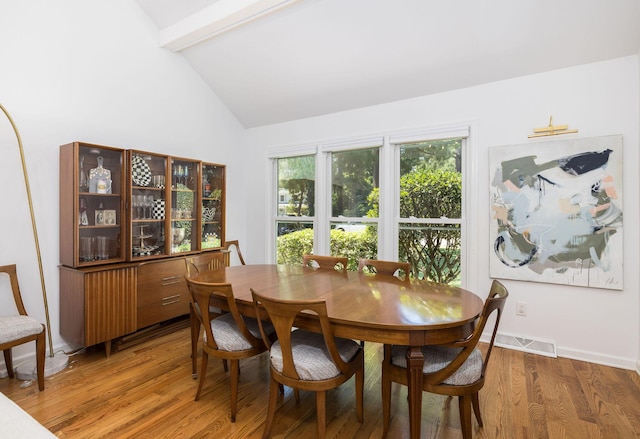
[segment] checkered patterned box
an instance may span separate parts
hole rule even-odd
[[[155,219],[164,219],[165,217],[165,200],[155,200],[154,203],[152,210],[152,217]]]

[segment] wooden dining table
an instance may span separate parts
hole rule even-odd
[[[415,439],[420,437],[422,394],[422,373],[424,358],[421,349],[422,345],[437,345],[451,342],[470,335],[483,307],[483,300],[474,293],[456,287],[415,280],[408,282],[385,276],[378,276],[355,272],[342,272],[287,265],[240,265],[203,272],[194,276],[195,280],[216,283],[231,283],[241,314],[256,317],[256,312],[252,302],[251,288],[262,295],[287,300],[324,300],[335,336],[366,341],[407,346],[408,399],[410,422],[410,438]],[[296,326],[307,330],[320,331],[318,320],[310,315],[295,322]]]

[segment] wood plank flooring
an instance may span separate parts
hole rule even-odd
[[[268,395],[268,353],[242,362],[236,423],[231,423],[229,415],[229,383],[220,361],[210,360],[207,380],[200,401],[193,400],[197,385],[191,374],[189,330],[185,328],[118,352],[106,358],[102,349],[94,348],[70,358],[70,365],[66,370],[47,378],[45,392],[39,392],[35,383],[27,387],[20,386],[23,382],[6,378],[0,380],[0,390],[60,438],[258,438],[262,435]],[[561,358],[554,359],[495,347],[486,385],[479,395],[484,423],[481,429],[473,420],[474,438],[536,439],[585,438],[621,439],[640,438],[640,378],[636,372]],[[365,423],[358,423],[356,417],[353,379],[327,395],[327,438],[380,438],[382,434],[382,411],[380,397],[380,380],[381,344],[366,343]],[[275,418],[272,438],[312,438],[316,436],[315,396],[301,391],[301,403],[296,406],[291,389],[286,389]],[[461,438],[457,400],[423,393],[422,438]],[[389,438],[408,438],[408,416],[406,404],[406,388],[394,384],[392,399],[392,420]]]

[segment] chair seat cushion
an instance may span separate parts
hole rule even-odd
[[[18,315],[16,316],[10,316],[0,317],[0,344],[2,344],[20,339],[24,337],[35,335],[40,333],[44,330],[42,324],[33,318],[26,316]]]
[[[242,334],[236,324],[232,313],[226,313],[211,321],[211,327],[216,344],[220,350],[229,351],[238,351],[251,349],[252,345]],[[262,338],[260,332],[257,320],[245,317],[243,318],[249,332],[256,338]],[[263,322],[263,327],[268,336],[274,332],[273,326],[268,322]],[[205,332],[204,337],[205,344],[208,336]]]
[[[341,373],[333,361],[326,346],[323,335],[302,330],[295,330],[291,334],[292,353],[296,370],[301,380],[314,381],[329,379],[337,376]],[[359,344],[353,340],[340,338],[335,337],[335,340],[339,354],[343,361],[348,362],[354,357],[360,348]],[[281,348],[278,340],[272,346],[270,352],[271,362],[275,370],[282,373],[283,365],[283,360]]]
[[[469,356],[462,366],[444,381],[443,384],[454,385],[468,385],[480,379],[482,371],[482,355],[479,349],[475,348]],[[437,346],[422,346],[422,352],[425,358],[423,369],[423,373],[431,373],[440,370],[446,366],[461,352],[462,348],[453,348]],[[407,367],[406,356],[407,346],[392,346],[392,354],[391,364],[405,368]]]

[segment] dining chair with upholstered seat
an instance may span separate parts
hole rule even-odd
[[[261,330],[256,319],[248,318],[241,315],[236,304],[231,284],[225,283],[217,283],[199,282],[191,278],[187,278],[187,282],[192,298],[194,312],[200,323],[205,329],[203,339],[203,347],[199,382],[195,400],[199,400],[206,376],[209,355],[229,361],[231,394],[231,422],[235,422],[237,407],[239,360],[257,355],[267,350],[266,344],[261,338],[263,333],[268,337],[274,334],[273,328],[268,324],[263,325]],[[230,311],[223,314],[212,314],[210,310],[211,304],[217,302]]]
[[[348,261],[348,257],[334,256],[326,256],[309,254],[305,254],[303,257],[303,267],[311,267],[321,269],[333,269],[337,271],[344,272],[347,270]]]
[[[471,421],[471,411],[472,407],[479,425],[483,426],[479,404],[479,392],[484,385],[488,362],[492,351],[500,320],[508,294],[507,289],[498,281],[494,280],[480,316],[471,335],[462,340],[442,346],[423,346],[424,361],[422,381],[422,390],[441,395],[458,396],[462,435],[464,439],[472,439]],[[390,417],[391,385],[393,381],[407,386],[407,373],[406,346],[385,345],[382,367],[383,437],[388,432]],[[484,355],[477,346],[483,331],[495,311],[491,338]]]
[[[225,264],[230,267],[230,257],[231,247],[235,247],[236,253],[241,265],[246,265],[245,261],[241,252],[238,240],[228,240],[230,241],[226,241],[225,246],[226,254]]]
[[[394,277],[400,280],[410,282],[410,264],[407,262],[402,262],[378,260],[361,258],[359,259],[358,270],[361,273],[372,273],[376,275]]]
[[[18,281],[16,266],[15,264],[0,266],[0,273],[5,273],[9,278],[10,285],[13,295],[14,302],[19,315],[0,316],[0,348],[3,352],[8,375],[11,379],[15,377],[12,358],[12,348],[28,342],[35,341],[36,345],[36,371],[39,391],[44,390],[44,375],[46,346],[45,341],[46,330],[45,326],[33,318],[28,316],[22,299]]]
[[[316,392],[317,432],[320,439],[324,438],[326,430],[326,391],[336,388],[355,375],[356,405],[358,422],[363,422],[364,353],[360,345],[352,340],[334,337],[327,313],[326,304],[323,300],[306,301],[282,300],[264,296],[251,289],[257,316],[264,309],[277,335],[277,341],[269,344],[271,364],[270,371],[270,387],[267,417],[263,438],[269,438],[276,409],[279,386],[283,385],[295,388],[296,398],[298,390]],[[293,328],[297,318],[309,318],[308,312],[314,313],[321,327],[321,333],[317,333]],[[259,323],[265,339],[265,324]]]
[[[186,277],[189,278],[203,271],[218,269],[224,267],[226,261],[224,252],[209,252],[198,255],[184,258],[186,269]],[[201,326],[200,321],[196,315],[193,306],[193,302],[190,302],[189,307],[191,334],[192,364],[192,377],[197,380],[197,347],[200,335]],[[210,314],[221,314],[222,312],[219,308],[211,307]],[[225,372],[229,370],[226,360],[222,359]]]

